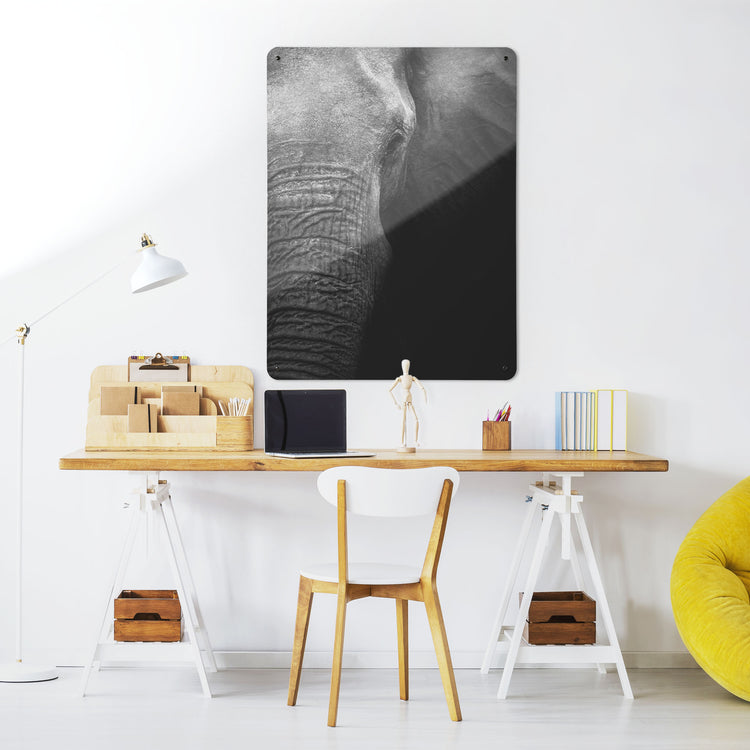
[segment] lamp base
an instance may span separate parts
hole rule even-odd
[[[58,671],[54,668],[47,667],[36,665],[29,665],[22,662],[12,662],[10,663],[0,664],[0,682],[18,683],[27,682],[37,682],[53,680],[58,678]]]

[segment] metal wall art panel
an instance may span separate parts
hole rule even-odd
[[[420,379],[509,379],[516,369],[516,57],[508,48],[276,48],[268,56],[268,205],[267,368],[276,379],[391,379],[405,357]]]

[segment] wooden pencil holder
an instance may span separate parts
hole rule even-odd
[[[511,421],[483,421],[482,440],[482,450],[489,451],[510,450],[511,446]]]

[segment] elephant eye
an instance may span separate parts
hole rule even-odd
[[[401,190],[405,175],[406,147],[410,138],[403,130],[398,129],[390,137],[383,151],[381,175],[381,202],[386,201]]]

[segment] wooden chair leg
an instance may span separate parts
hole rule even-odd
[[[409,681],[408,626],[408,600],[402,599],[395,599],[397,619],[398,653],[399,673],[399,678],[400,698],[405,701],[409,699]]]
[[[303,661],[313,595],[311,580],[301,576],[300,580],[292,660],[290,674],[288,697],[288,705],[293,707],[296,703],[300,682],[301,670]]]
[[[458,721],[462,719],[451,658],[449,650],[443,617],[438,598],[437,592],[432,586],[426,585],[424,589],[424,600],[443,685],[449,709],[451,720]]]
[[[336,726],[337,713],[340,687],[345,625],[347,598],[347,593],[345,584],[339,584],[337,600],[337,610],[333,658],[331,677],[331,682],[328,719],[328,726],[332,727]]]

